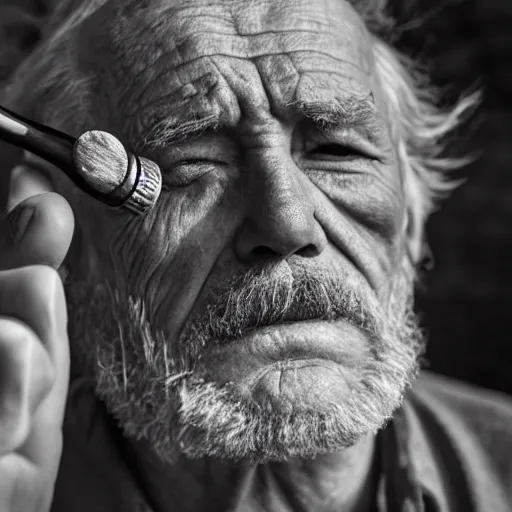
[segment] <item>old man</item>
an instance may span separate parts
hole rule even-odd
[[[512,406],[507,399],[431,376],[417,376],[423,343],[411,306],[416,267],[422,256],[424,222],[440,192],[449,188],[444,171],[455,163],[439,158],[440,142],[475,101],[467,97],[446,112],[438,109],[425,81],[388,41],[393,28],[380,0],[63,0],[48,14],[41,43],[17,69],[1,99],[7,107],[74,135],[93,128],[111,132],[136,152],[156,161],[163,170],[164,191],[153,212],[140,219],[113,211],[82,194],[60,174],[30,159],[13,170],[7,215],[3,222],[0,283],[1,406],[0,411],[0,510],[10,512],[197,511],[500,512],[512,508]]]

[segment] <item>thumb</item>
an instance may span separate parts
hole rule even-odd
[[[47,265],[57,269],[62,264],[70,245],[74,228],[74,219],[70,204],[61,196],[51,191],[50,184],[35,171],[26,167],[18,167],[14,170],[11,186],[10,205],[17,204],[10,212],[0,218],[0,270],[32,265]],[[13,192],[16,197],[13,201]]]

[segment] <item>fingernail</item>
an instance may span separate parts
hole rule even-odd
[[[8,220],[14,240],[18,241],[22,239],[35,213],[35,206],[25,205],[27,206],[20,206],[14,209],[8,216]]]

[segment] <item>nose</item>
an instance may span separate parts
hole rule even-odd
[[[248,213],[237,233],[235,244],[235,250],[239,259],[252,264],[268,259],[285,259],[293,255],[312,257],[319,255],[328,243],[324,230],[315,217],[315,209],[311,193],[308,194],[307,185],[301,172],[290,158],[290,162],[271,165],[261,172],[254,172],[246,190],[248,199]]]

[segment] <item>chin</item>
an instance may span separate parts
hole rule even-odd
[[[364,330],[346,321],[327,322],[323,321],[299,322],[257,329],[245,338],[227,343],[217,343],[205,349],[196,368],[196,376],[183,382],[180,392],[180,424],[179,439],[180,451],[192,458],[211,457],[233,460],[284,461],[294,457],[307,458],[348,448],[369,434],[377,432],[390,418],[401,404],[403,395],[418,372],[418,344],[414,342],[421,336],[409,315],[410,322],[402,322],[399,330],[384,332],[382,337],[372,337]]]
[[[358,377],[354,371],[337,363],[320,359],[304,359],[300,360],[287,360],[273,365],[263,370],[256,378],[252,379],[250,386],[234,386],[240,389],[241,394],[246,396],[260,406],[272,411],[276,414],[291,414],[295,412],[320,411],[327,409],[330,404],[344,404],[349,396],[354,382]]]
[[[220,386],[227,386],[242,399],[250,401],[258,406],[275,414],[285,414],[326,409],[331,404],[344,404],[361,377],[359,371],[371,357],[371,340],[358,328],[346,321],[321,321],[317,320],[282,324],[256,329],[246,337],[227,343],[216,343],[206,348],[200,356],[196,370],[205,380],[214,382]]]
[[[221,386],[215,383],[192,379],[184,383],[180,391],[180,419],[179,444],[181,452],[192,458],[213,457],[235,461],[248,460],[260,462],[283,461],[296,457],[303,458],[312,458],[320,454],[336,452],[351,446],[369,433],[375,432],[386,422],[400,402],[403,388],[381,375],[367,371],[358,375],[356,370],[351,371],[349,387],[347,378],[341,378],[339,369],[321,363],[307,362],[307,366],[292,368],[288,370],[269,370],[255,382],[251,393],[240,393],[240,386],[234,383]]]

